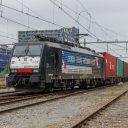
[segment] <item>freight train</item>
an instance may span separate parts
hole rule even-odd
[[[107,53],[97,53],[87,48],[83,48],[80,46],[76,46],[72,44],[65,43],[54,40],[50,38],[49,39],[43,38],[39,38],[39,41],[23,43],[24,42],[15,44],[11,57],[9,66],[10,72],[7,78],[7,82],[6,82],[8,87],[13,87],[17,89],[22,88],[39,88],[43,90],[48,90],[52,91],[59,88],[60,89],[65,90],[68,88],[73,89],[75,85],[80,87],[78,88],[85,88],[99,86],[106,84],[109,84],[118,82],[122,80],[127,80],[128,78],[128,64]]]

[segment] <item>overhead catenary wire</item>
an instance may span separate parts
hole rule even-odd
[[[31,17],[35,18],[44,22],[46,22],[50,24],[54,25],[58,27],[63,27],[63,26],[50,21],[40,17],[32,15],[32,14],[19,10],[6,5],[2,4],[0,4],[0,5],[4,7],[12,10],[26,15]]]
[[[108,33],[106,31],[104,31],[104,29],[116,35],[116,36],[119,35],[117,32],[115,32],[105,27],[100,25],[101,25],[96,22],[96,21],[91,21],[95,24],[101,29],[101,31],[103,31],[109,37]],[[82,4],[82,2],[80,0],[76,0],[81,6],[88,14],[91,15],[87,10],[85,7],[84,4]],[[116,45],[118,47],[126,48],[122,46],[117,44],[110,44],[115,46]],[[113,51],[115,53],[119,55],[118,52],[115,51],[114,49],[111,48],[108,48],[111,49],[111,51]],[[123,35],[120,35],[120,36],[123,36]],[[107,44],[108,45],[108,44]],[[107,46],[108,47],[108,46]]]
[[[95,20],[94,22],[92,19],[91,13],[90,13],[86,10],[85,12],[91,16],[91,21],[89,20],[91,22],[90,25],[93,24],[97,25],[101,30],[104,34],[110,38],[111,38],[108,33],[103,29],[105,28],[102,28],[98,23],[97,24]],[[79,15],[79,13],[71,8],[65,4],[60,2],[59,0],[54,0],[58,3],[62,5],[61,6],[65,7],[67,9],[77,15]],[[87,20],[89,19],[85,17],[82,15],[79,16],[83,18],[86,20]],[[85,11],[85,6],[84,9]]]
[[[78,21],[71,15],[61,7],[55,2],[52,0],[48,0],[55,5],[57,7],[64,13],[69,17],[76,22],[84,29],[94,38],[98,40],[102,40],[99,38],[88,30],[87,28]]]
[[[49,0],[55,5],[62,11],[71,18],[75,21],[81,26],[86,29],[86,30],[86,31],[90,32],[87,30],[88,29],[86,28],[82,25],[72,16],[68,13],[61,7],[52,0]],[[118,55],[119,55],[118,52],[115,52],[114,49],[110,48],[112,51]],[[95,36],[95,35],[91,33],[94,37],[95,37],[99,40],[100,39],[96,37],[98,36]]]
[[[108,32],[117,36],[117,35],[121,37],[128,37],[128,36],[120,34],[116,32],[115,32],[112,30],[103,26],[96,22],[96,21],[91,15],[91,14],[85,7],[82,3],[79,3],[79,1],[82,2],[80,0],[78,1],[76,0],[82,7],[86,13],[90,15],[91,17],[91,23],[89,24],[93,25],[93,24],[99,28],[110,40],[111,40],[115,39],[111,37],[109,33],[108,35]],[[63,3],[58,0],[55,0],[57,3],[62,4],[60,5],[64,7],[73,13],[77,15],[79,15],[79,13],[71,8],[67,5]],[[81,14],[80,17],[84,18],[84,19],[89,21],[90,23],[90,20],[88,18]]]
[[[88,30],[90,31],[92,19],[91,13],[90,15],[89,11],[87,11],[83,4],[82,4],[80,0],[76,0],[84,9],[84,11],[88,14],[90,18],[89,25],[89,29]]]
[[[106,51],[109,52],[110,50],[111,51],[117,55],[121,55],[113,49],[111,48],[109,48],[109,51],[108,51],[107,50],[107,49],[100,46],[98,46],[95,44],[88,44],[91,45],[104,50]]]
[[[0,18],[5,19],[3,20],[7,20],[18,25],[28,28],[33,30],[37,30],[31,27],[26,25],[19,22],[6,17],[2,16]]]
[[[30,14],[16,9],[10,7],[5,5],[1,5],[8,8],[19,12],[32,17],[34,16]],[[63,26],[56,24],[55,23],[50,21],[50,22],[46,20],[42,19],[42,20],[48,23],[50,23],[58,26],[59,27],[63,27]],[[27,8],[31,11],[35,13],[34,11],[29,8],[24,4],[18,0],[15,0]],[[41,18],[40,18],[36,16],[33,17],[37,18],[41,20]],[[86,12],[89,14],[90,14],[88,11]],[[101,25],[96,24],[99,26]],[[62,2],[61,4],[63,5]],[[73,11],[73,10],[72,9],[72,11]],[[75,13],[76,13],[76,12],[75,11]]]
[[[27,7],[24,3],[19,1],[20,0],[15,0],[22,4],[22,6],[26,6],[24,7],[28,8],[29,11],[28,12],[24,12],[23,8],[21,11],[19,10],[17,10],[21,12],[20,13],[24,14],[28,16],[32,15],[33,17],[34,15],[33,19],[34,17],[39,20],[37,17],[42,18],[40,16],[36,16],[39,14],[35,15],[30,14],[30,12],[36,13],[34,11]],[[11,22],[14,21],[13,23],[15,23],[25,27],[28,28],[33,29],[31,30],[36,30],[36,29],[29,26],[29,20],[27,25],[21,23],[19,24],[20,23],[11,19],[8,18],[9,20],[10,21],[11,20]],[[92,37],[98,40],[102,40],[100,39],[93,33],[89,31],[87,32],[90,32],[91,37]],[[50,22],[52,23],[50,23],[46,21],[43,22],[46,22],[53,25],[55,24],[53,19],[53,23],[51,20]],[[61,2],[60,10],[61,8],[63,11],[63,3]],[[103,28],[103,32],[104,31],[105,27],[104,29],[101,25],[99,25],[99,29],[101,27],[102,30]],[[71,17],[75,19],[72,15],[69,14],[70,17],[71,15],[70,19]],[[60,26],[57,27],[64,27],[62,26],[58,24],[56,24]],[[4,17],[1,18],[5,18],[4,19],[8,17],[2,16]],[[80,24],[83,25],[80,23],[76,22],[80,25]],[[106,33],[107,36],[107,32],[105,32],[103,33]],[[92,23],[94,22],[92,21],[91,21]],[[120,47],[119,44],[118,47]],[[84,25],[85,28],[84,29],[86,28],[87,29]],[[74,11],[73,9],[72,11]],[[78,12],[77,14],[79,14]],[[29,14],[31,15],[28,15]],[[95,35],[92,35],[93,34]],[[123,49],[123,46],[122,47]]]
[[[32,17],[36,18],[40,20],[42,20],[53,25],[57,26],[62,28],[63,26],[50,21],[40,18],[36,16],[34,16],[25,12],[23,12],[23,13]],[[87,30],[87,28],[86,28],[82,25],[79,23],[77,23],[81,26],[85,28],[83,29],[85,29],[90,33],[91,33],[91,35],[97,39],[97,40],[101,40],[97,37]],[[19,2],[19,0],[15,0],[20,3],[27,8],[29,8],[23,4],[24,3]],[[12,8],[10,9],[14,9],[14,10],[19,12],[22,13],[22,12],[22,11]],[[69,17],[70,15],[71,17],[72,19],[76,21],[77,20],[72,17],[72,16],[67,13]],[[30,10],[35,13],[33,10],[29,9]],[[3,5],[4,7],[6,6],[4,5]],[[6,7],[8,7],[7,5]],[[54,5],[55,5],[55,4],[54,3]]]
[[[108,50],[100,46],[94,45],[96,44],[89,44],[91,45],[104,50],[106,51]]]
[[[40,18],[30,14],[16,9],[2,4],[0,4],[2,6],[10,9],[16,11],[20,13],[22,13],[29,16],[42,20],[48,23],[50,23],[58,26],[59,27],[63,27],[63,26],[56,24],[52,22],[50,22],[46,20]],[[6,19],[12,22],[14,22],[27,28],[29,28],[33,30],[37,30],[33,28],[28,25],[25,25],[20,23],[13,20],[8,19],[2,16],[2,18]],[[30,10],[31,10],[31,9],[30,8]],[[73,18],[73,17],[72,16],[72,18]]]
[[[2,15],[0,16],[0,18],[4,19],[4,20],[9,21],[16,24],[26,28],[28,28],[32,30],[37,30],[36,28],[34,28],[29,25],[29,21],[28,21],[28,25],[24,24],[14,20],[15,20],[8,18]],[[38,18],[39,19],[39,17],[36,16],[33,16],[33,15],[29,14],[29,11],[28,11],[28,13],[25,12],[23,12],[23,10],[21,11],[11,7],[2,4],[2,3],[0,3],[0,6],[13,10],[14,11],[33,17],[33,18]],[[12,38],[8,36],[9,35],[11,36],[10,34],[7,34],[7,36],[5,36],[3,35],[3,37],[5,37],[5,38],[10,38],[11,40]],[[40,19],[40,20],[43,20],[44,22],[50,23],[50,21],[44,20],[43,19]],[[51,22],[51,24],[53,24],[56,25],[60,27],[60,25],[57,25],[57,24]],[[23,4],[23,6],[25,6],[22,2],[21,4]],[[28,10],[31,10],[32,11],[31,9],[28,8]],[[2,37],[2,34],[1,37]],[[18,0],[17,0],[18,1]],[[29,19],[28,19],[29,20]],[[62,26],[61,26],[62,27]],[[16,39],[15,39],[16,40]]]
[[[92,23],[96,24],[97,26],[103,30],[104,28],[107,32],[108,31],[112,33],[117,36],[117,35],[121,37],[127,37],[128,39],[128,36],[126,35],[121,34],[112,30],[108,28],[103,26],[96,22],[96,20],[93,21],[92,19]],[[89,12],[81,1],[82,0],[76,0],[86,12],[90,15],[92,14]],[[91,17],[92,17],[92,16],[91,15]],[[94,19],[94,18],[93,17],[93,19]]]
[[[19,0],[15,0],[23,6],[30,10],[32,12],[37,14],[38,15],[40,14],[38,14],[27,6],[24,4],[22,3],[24,2],[20,2]],[[73,12],[79,14],[79,13],[70,8],[62,3],[62,0],[61,2],[57,0],[56,1],[62,5],[60,6],[64,6]],[[84,4],[80,3],[83,7],[86,11],[86,13],[90,15],[91,17],[91,15],[86,9],[83,5]],[[102,27],[101,30],[107,35],[108,35],[103,29]],[[97,26],[101,27],[97,22],[96,25],[99,25]],[[54,24],[54,19],[53,22]],[[78,1],[80,2],[80,0]],[[61,25],[61,27],[62,27],[62,26]]]
[[[14,40],[18,40],[15,38],[11,37],[7,35],[8,36],[2,35],[0,33],[0,37],[8,38]]]
[[[12,37],[16,37],[17,36],[11,33],[8,33],[0,30],[0,34],[1,33],[5,35],[8,35]]]

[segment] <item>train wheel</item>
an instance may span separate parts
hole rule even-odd
[[[52,92],[54,91],[54,88],[52,84],[49,86],[49,91]]]
[[[45,92],[53,92],[54,90],[53,85],[46,85]]]
[[[67,89],[67,85],[63,82],[62,84],[61,82],[61,87],[60,87],[62,91],[66,91]]]
[[[67,90],[67,86],[65,86],[67,85],[63,86],[63,90],[66,91]]]
[[[61,87],[61,91],[66,91],[67,89],[67,87]]]

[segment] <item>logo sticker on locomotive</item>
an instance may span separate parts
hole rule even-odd
[[[12,69],[25,68],[39,68],[40,58],[41,57],[32,57],[27,56],[23,57],[12,57],[11,62],[10,68]]]

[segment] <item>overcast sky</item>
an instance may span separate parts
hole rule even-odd
[[[84,27],[88,29],[89,27],[90,19],[89,15],[90,13],[91,15],[91,21],[90,32],[95,35],[99,38],[105,41],[105,40],[109,40],[110,41],[118,39],[119,40],[128,40],[128,0],[80,0],[83,6],[82,7],[78,0],[56,0],[60,2],[59,6],[61,7],[72,16],[81,23]],[[66,15],[58,8],[54,5],[48,0],[2,0],[2,4],[6,5],[8,6],[33,15],[41,17],[50,21],[58,24],[64,27],[71,27],[73,26],[78,27],[78,23],[77,23],[71,19]],[[3,7],[3,11],[2,16],[11,19],[20,23],[38,30],[51,29],[59,29],[58,27],[30,17]],[[14,23],[13,23],[2,18],[0,18],[0,35],[8,36],[17,39],[17,31],[24,30],[32,30],[28,28]],[[126,46],[126,44],[118,44],[122,46],[123,47],[118,47],[113,45],[109,45],[109,52],[117,56],[121,55],[124,56],[128,56],[125,49],[123,50],[119,50]],[[98,51],[105,51],[106,47],[106,44],[101,45],[97,44],[94,44],[97,46],[87,45],[87,46]],[[1,43],[4,42],[18,42],[15,40],[7,39],[3,37],[0,36],[0,39]],[[75,11],[81,15],[78,18],[78,14],[76,14],[64,7],[63,5],[67,6],[71,9]],[[82,33],[88,33],[86,30],[79,26],[81,34]],[[101,28],[97,26],[94,22],[96,22],[108,29]],[[96,41],[95,39],[88,37],[85,39],[88,41]],[[28,7],[29,7],[29,9],[25,7],[18,2],[16,1],[19,1]],[[85,12],[85,8],[89,13]],[[34,13],[30,10],[32,10],[37,13]],[[114,49],[114,51],[111,50]],[[113,31],[115,32],[110,32]]]

